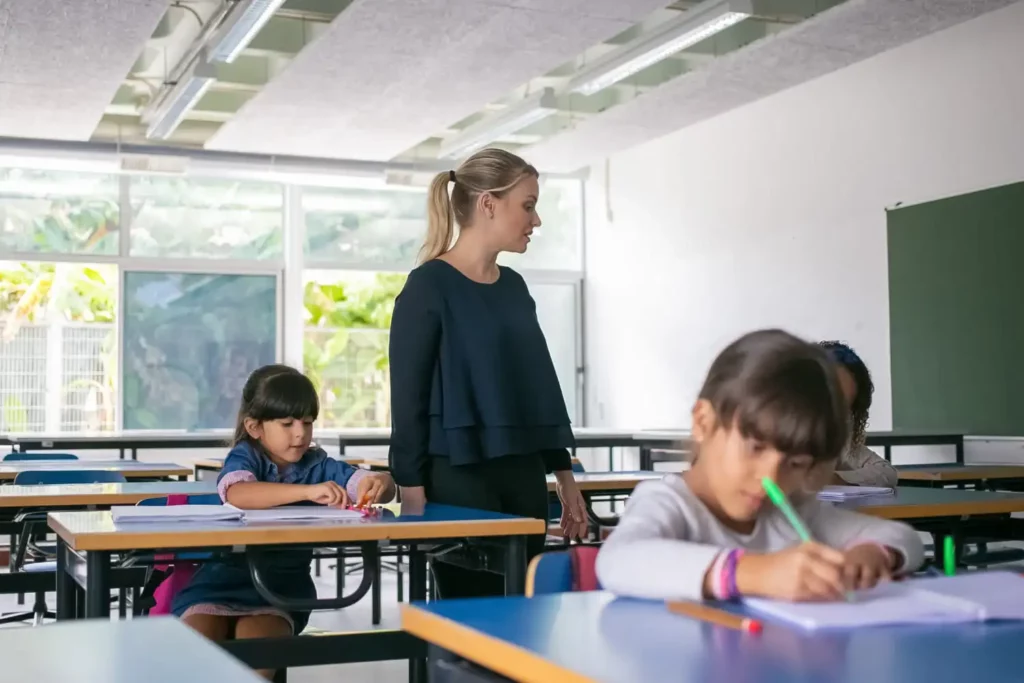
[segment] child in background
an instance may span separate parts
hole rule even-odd
[[[839,389],[833,363],[823,350],[782,331],[769,330],[750,333],[728,346],[714,361],[692,412],[692,436],[698,456],[684,475],[641,483],[630,498],[619,524],[599,552],[595,567],[602,587],[620,595],[654,599],[729,599],[749,595],[796,601],[838,599],[850,589],[868,588],[896,573],[914,571],[924,559],[922,542],[910,526],[860,514],[817,501],[812,490],[816,482],[826,480],[848,439],[847,407]],[[802,543],[789,521],[766,498],[761,478],[770,477],[788,495],[817,542]]]
[[[372,473],[329,458],[323,450],[311,447],[312,426],[318,415],[319,403],[316,391],[308,378],[289,366],[271,365],[254,371],[244,386],[233,446],[226,459],[217,484],[222,500],[242,509],[259,509],[304,502],[335,506],[391,500],[396,492],[389,474]],[[175,598],[171,610],[187,624],[211,640],[283,636],[301,632],[309,619],[309,612],[285,612],[269,605],[255,589],[245,558],[236,556],[203,564],[188,585]],[[292,598],[315,599],[316,591],[310,573],[312,551],[296,549],[269,554],[265,565],[259,568],[271,591]],[[273,671],[261,671],[262,676],[273,678]]]
[[[887,461],[868,448],[865,443],[867,426],[874,388],[870,373],[862,359],[846,344],[836,341],[822,341],[819,345],[827,351],[837,365],[837,374],[841,390],[849,407],[852,421],[852,432],[849,446],[844,451],[838,462],[832,484],[876,486],[894,488],[898,482],[898,471]]]

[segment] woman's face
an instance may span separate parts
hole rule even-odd
[[[532,175],[525,177],[503,197],[495,200],[493,206],[493,216],[490,227],[495,243],[499,250],[517,253],[525,253],[534,229],[541,225],[541,220],[536,210],[539,193],[538,179]]]

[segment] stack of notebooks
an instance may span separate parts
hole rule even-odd
[[[254,523],[287,522],[294,523],[324,521],[357,521],[363,518],[362,511],[322,506],[288,506],[259,510],[243,510],[230,505],[178,505],[174,506],[112,506],[111,511],[114,524],[149,523],[174,523],[193,522],[216,523]]]
[[[895,494],[895,489],[886,487],[854,486],[833,485],[824,487],[817,495],[819,500],[837,502],[867,498],[872,498],[882,496],[890,496]]]
[[[811,603],[795,603],[749,598],[744,601],[752,610],[777,620],[790,623],[806,630],[844,629],[899,624],[943,624],[1024,619],[1024,577],[1016,573],[992,571],[967,574],[950,577],[926,578],[881,584],[874,589],[855,592],[849,602]]]

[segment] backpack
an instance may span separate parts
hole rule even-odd
[[[595,567],[599,546],[589,545],[576,545],[569,549],[572,574],[572,591],[593,591],[601,589],[596,574]]]
[[[197,563],[185,561],[177,561],[154,565],[149,573],[139,599],[139,608],[151,616],[170,614],[174,596],[188,585],[199,567]],[[181,494],[167,496],[166,505],[181,505],[188,504],[189,496]],[[154,560],[173,560],[174,555],[154,555]]]

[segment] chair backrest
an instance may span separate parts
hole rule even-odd
[[[70,453],[54,452],[34,452],[30,453],[24,452],[13,452],[4,456],[3,461],[25,461],[48,460],[79,460],[78,456]]]
[[[598,547],[580,545],[564,550],[551,551],[542,553],[533,558],[528,568],[525,593],[527,597],[542,594],[564,592],[600,590],[600,586],[596,577],[595,566]]]
[[[17,485],[45,485],[68,484],[119,483],[124,483],[126,479],[122,473],[115,471],[82,469],[84,470],[32,470],[20,472],[16,475],[14,482]]]

